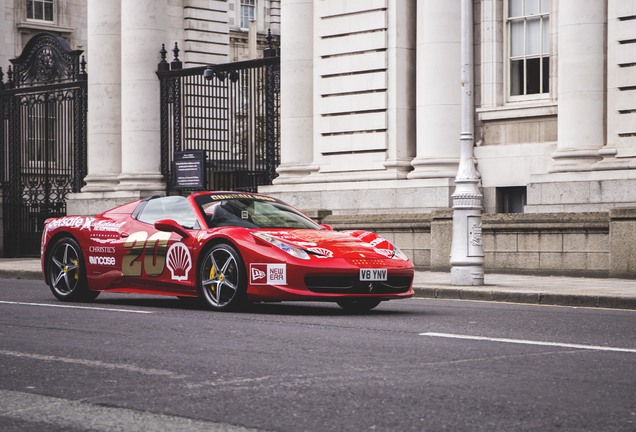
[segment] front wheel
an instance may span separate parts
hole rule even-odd
[[[247,284],[243,261],[237,250],[229,244],[222,243],[212,246],[204,255],[199,272],[199,289],[206,306],[214,310],[224,310],[235,309],[245,304],[246,300],[246,288]]]
[[[51,251],[48,255],[47,261],[48,279],[50,288],[54,296],[61,301],[90,301],[95,299],[99,294],[99,292],[89,290],[85,274],[83,256],[80,246],[73,238],[67,237],[63,237],[55,243]]]
[[[380,304],[381,300],[370,298],[364,299],[345,299],[337,301],[338,305],[345,310],[351,312],[365,312],[370,310],[374,308]]]

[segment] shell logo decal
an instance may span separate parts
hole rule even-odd
[[[167,266],[171,273],[171,280],[184,281],[188,279],[188,274],[192,267],[192,259],[188,248],[182,243],[177,242],[170,246],[166,256]]]

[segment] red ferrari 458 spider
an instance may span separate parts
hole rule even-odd
[[[87,301],[95,299],[100,291],[145,293],[176,296],[185,299],[199,297],[209,308],[217,310],[233,309],[247,302],[307,300],[314,301],[335,301],[344,309],[355,311],[369,310],[386,300],[412,297],[413,264],[400,250],[377,234],[365,231],[339,232],[318,224],[280,200],[258,194],[234,192],[202,192],[187,196],[150,197],[120,206],[95,216],[68,216],[45,221],[41,258],[44,278],[54,296],[63,301]]]

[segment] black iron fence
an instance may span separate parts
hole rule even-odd
[[[227,190],[256,191],[258,186],[271,184],[280,161],[280,59],[274,56],[256,60],[182,69],[178,56],[178,49],[175,43],[174,60],[169,64],[165,59],[166,51],[162,48],[162,59],[157,74],[160,80],[161,92],[161,170],[166,179],[168,192],[177,190],[173,166],[175,152],[196,150],[203,151],[205,155],[204,187],[210,190]]]
[[[43,223],[47,218],[66,215],[66,197],[69,192],[79,192],[86,174],[86,130],[87,94],[85,64],[80,58],[82,51],[71,50],[64,39],[54,34],[41,33],[31,38],[20,57],[12,59],[4,81],[4,74],[0,68],[0,136],[3,146],[0,155],[0,177],[2,181],[4,256],[38,256]]]

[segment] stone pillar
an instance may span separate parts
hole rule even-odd
[[[453,229],[453,215],[451,209],[443,209],[441,210],[436,210],[431,213],[431,245],[430,270],[438,272],[447,272],[451,270],[449,259],[451,253]]]
[[[415,42],[416,24],[416,1],[412,0],[388,1],[388,65],[388,138],[387,159],[384,165],[388,170],[394,171],[395,178],[406,178],[408,172],[412,169],[411,162],[415,153],[415,105],[414,90],[416,86],[415,78],[416,56]]]
[[[607,2],[595,0],[560,0],[558,5],[558,144],[556,152],[552,155],[554,162],[551,172],[589,170],[593,164],[601,159],[599,151],[605,144],[604,126],[605,122],[605,58]]]
[[[636,244],[635,240],[636,224],[636,208],[616,208],[609,211],[610,229],[610,263],[609,276],[616,278],[632,278],[636,277]]]
[[[167,27],[167,0],[141,0],[137,1],[121,0],[121,34],[122,42],[121,57],[122,89],[122,172],[119,177],[118,191],[130,191],[134,194],[145,195],[165,192],[165,185],[160,170],[160,99],[159,82],[155,73],[160,58],[159,51],[168,36]]]
[[[459,1],[419,0],[417,4],[417,79],[416,102],[417,132],[417,154],[412,163],[414,169],[407,178],[452,178],[456,177],[459,161],[459,147],[457,138],[460,134],[461,104],[460,71],[459,67],[460,55],[461,18]]]
[[[88,82],[88,98],[90,105],[88,112],[87,139],[87,156],[88,162],[86,184],[81,192],[104,192],[113,191],[118,182],[117,178],[121,171],[121,96],[120,51],[121,45],[120,28],[121,16],[118,2],[107,2],[100,0],[87,0],[87,34],[88,42],[87,59],[89,67]]]
[[[314,78],[313,61],[314,49],[313,51],[314,6],[312,0],[287,0],[281,12],[281,77],[281,163],[277,170],[279,177],[274,180],[274,184],[296,183],[316,168],[312,166],[314,149],[313,142],[313,82]]]

